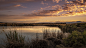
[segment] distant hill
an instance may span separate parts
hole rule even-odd
[[[75,22],[66,22],[66,24],[78,23],[86,23],[86,22],[81,21],[77,21]]]

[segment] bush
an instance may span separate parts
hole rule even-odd
[[[85,31],[81,34],[83,34],[83,44],[86,45],[86,31]]]
[[[72,33],[68,38],[64,39],[64,42],[65,46],[74,47],[80,47],[84,45],[83,42],[83,37],[82,33],[77,31],[73,31]]]
[[[32,40],[30,48],[48,48],[49,46],[49,42],[46,40]]]
[[[62,44],[62,40],[52,37],[48,38],[45,40],[51,41],[55,46],[58,45]]]

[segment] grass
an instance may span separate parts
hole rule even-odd
[[[57,39],[58,38],[57,35],[58,35],[55,31],[51,32],[49,30],[44,30],[44,32],[43,32],[43,39],[42,40],[38,38],[38,34],[36,33],[36,39],[30,41],[28,40],[25,44],[25,37],[23,37],[22,35],[18,34],[16,31],[14,31],[13,32],[11,31],[9,33],[5,33],[7,39],[7,41],[5,42],[6,44],[5,48],[50,48],[51,46],[52,48],[56,46],[56,43],[55,42],[59,42],[60,40]],[[29,42],[28,41],[29,41]],[[28,42],[28,43],[27,43]],[[58,44],[58,43],[57,44]]]
[[[63,31],[62,29],[63,33],[58,32],[54,30],[50,31],[49,29],[45,29],[43,32],[43,39],[39,39],[38,37],[39,37],[37,33],[36,34],[36,39],[29,41],[29,40],[25,42],[25,37],[24,37],[16,32],[16,31],[11,32],[13,31],[8,32],[10,33],[5,33],[7,40],[5,48],[85,48],[86,46],[86,31],[84,31],[86,29],[83,29],[83,31],[81,30],[79,30],[80,28],[85,28],[86,26],[86,25],[83,27],[83,25],[77,24],[73,25],[75,24],[71,25],[67,25],[62,27]],[[63,34],[64,36],[64,32],[70,32],[70,35],[66,38],[64,38]],[[78,30],[80,31],[74,31],[75,30],[73,29]]]
[[[12,32],[10,31],[9,33],[5,33],[7,40],[6,44],[6,48],[20,48],[24,47],[25,43],[24,45],[25,36],[24,38],[23,36],[18,34],[16,31]]]
[[[73,31],[70,36],[67,37],[69,38],[63,38],[63,33],[59,33],[59,32],[56,33],[55,31],[51,32],[48,30],[44,30],[43,35],[43,39],[39,39],[38,36],[38,34],[36,34],[36,39],[29,41],[29,40],[25,42],[25,37],[24,37],[16,32],[16,31],[11,32],[13,31],[8,32],[10,33],[5,33],[7,40],[5,48],[73,48],[77,47],[75,48],[79,47],[78,48],[80,47],[83,48],[81,47],[85,48],[86,44],[85,41],[86,43],[85,39],[86,41],[86,36],[85,38],[86,34],[86,31],[85,31],[82,33],[77,31]]]
[[[72,33],[72,31],[76,30],[80,32],[84,32],[85,29],[86,31],[86,23],[73,23],[75,24],[70,24],[62,25],[58,25],[59,29],[60,27],[63,32],[67,32]]]
[[[43,39],[49,38],[50,37],[54,37],[60,39],[64,38],[63,37],[63,33],[55,30],[52,30],[52,33],[49,29],[45,29],[43,32]]]

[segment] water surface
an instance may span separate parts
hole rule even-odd
[[[24,36],[25,36],[26,41],[28,39],[35,39],[36,37],[36,33],[38,33],[39,38],[42,39],[42,37],[43,33],[42,35],[43,31],[47,29],[51,31],[51,32],[55,30],[57,33],[58,31],[61,32],[60,28],[56,27],[52,27],[44,26],[0,26],[0,40],[4,40],[6,39],[6,37],[4,33],[4,32],[7,33],[10,31],[12,31],[16,30],[17,32],[18,33]],[[1,42],[2,42],[3,41],[1,41]]]

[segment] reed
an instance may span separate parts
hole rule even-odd
[[[23,36],[19,34],[15,31],[12,32],[11,30],[9,33],[5,33],[7,40],[6,44],[6,48],[19,48],[24,47],[25,43],[24,45],[25,36],[24,38]]]
[[[9,33],[5,33],[7,39],[7,42],[6,42],[6,48],[66,48],[67,47],[68,48],[68,47],[71,47],[71,48],[76,47],[77,45],[80,46],[81,45],[81,48],[82,46],[86,46],[86,41],[85,41],[86,40],[86,31],[83,32],[83,33],[77,31],[73,31],[73,33],[68,38],[63,38],[63,33],[62,32],[60,33],[59,31],[53,30],[52,31],[48,29],[46,29],[43,31],[43,39],[39,39],[38,33],[36,33],[36,39],[32,39],[31,41],[28,40],[28,41],[26,41],[26,43],[25,43],[25,37],[22,36],[23,36],[17,33],[16,31],[13,31],[13,32],[11,31]],[[29,41],[29,42],[28,41]],[[77,42],[76,42],[77,41]],[[28,42],[28,43],[27,43]],[[79,43],[80,42],[80,43]]]
[[[43,39],[49,38],[50,37],[54,37],[60,39],[64,38],[63,37],[63,33],[55,30],[50,31],[49,29],[45,29],[43,32]]]

